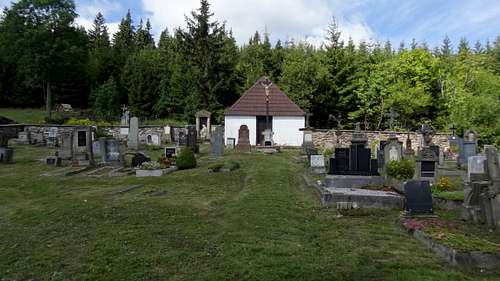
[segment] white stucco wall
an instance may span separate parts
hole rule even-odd
[[[303,142],[303,132],[299,130],[305,127],[305,117],[291,117],[273,116],[273,130],[274,134],[273,139],[276,144],[282,146],[301,146]]]
[[[256,116],[225,116],[225,144],[228,138],[236,138],[236,145],[238,141],[238,132],[241,125],[247,125],[249,129],[249,133],[250,143],[254,147],[256,144]]]
[[[303,141],[303,133],[299,130],[305,127],[305,117],[283,117],[273,116],[273,130],[274,134],[273,138],[275,143],[282,146],[301,146]],[[225,139],[227,144],[227,138],[235,138],[238,143],[238,131],[241,125],[247,125],[250,132],[250,142],[252,146],[256,146],[256,127],[257,125],[256,116],[225,116]]]

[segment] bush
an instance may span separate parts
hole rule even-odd
[[[324,148],[322,152],[322,156],[323,155],[328,158],[329,157],[335,154],[335,147],[330,147],[332,148]]]
[[[228,161],[225,166],[231,171],[232,171],[236,170],[240,168],[240,163],[236,161],[231,159],[231,160]]]
[[[192,149],[188,147],[182,149],[178,156],[176,160],[177,167],[179,170],[183,170],[195,168],[197,164],[196,161],[195,155]]]
[[[65,123],[66,125],[81,126],[89,126],[93,125],[93,122],[89,119],[77,119],[72,117]]]
[[[53,115],[51,118],[47,117],[44,118],[45,123],[47,124],[60,125],[64,124],[65,120],[64,117],[63,117],[59,115]]]
[[[408,180],[413,178],[414,174],[414,167],[413,163],[409,160],[403,160],[401,161],[391,161],[386,167],[386,171],[387,175],[393,178],[400,180]]]
[[[433,193],[446,192],[450,191],[453,189],[453,185],[451,179],[447,177],[443,177],[439,179],[438,182],[433,185],[432,190],[433,188]]]

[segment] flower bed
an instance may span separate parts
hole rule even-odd
[[[421,219],[411,218],[405,218],[401,217],[400,221],[404,229],[436,253],[447,260],[450,264],[472,268],[489,269],[496,269],[500,268],[500,244],[492,241],[485,235],[484,237],[468,232],[465,226],[461,222],[450,220],[444,220],[436,218]]]

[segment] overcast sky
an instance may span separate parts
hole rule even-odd
[[[409,43],[414,38],[420,42],[425,41],[431,46],[439,45],[445,35],[449,35],[456,46],[460,37],[466,37],[473,44],[476,40],[493,41],[500,33],[500,0],[323,0],[210,0],[211,8],[217,20],[226,22],[228,27],[232,29],[235,37],[239,44],[244,44],[256,30],[263,32],[267,29],[273,41],[290,39],[305,40],[319,46],[325,37],[325,31],[333,16],[337,17],[344,39],[352,37],[354,41],[367,40],[391,41],[397,46],[402,39]],[[99,10],[103,13],[112,32],[116,31],[119,22],[129,8],[136,24],[142,18],[151,20],[155,37],[167,26],[171,31],[176,27],[185,25],[184,15],[189,15],[192,10],[199,7],[199,0],[144,0],[140,1],[126,0],[76,0],[77,10],[79,16],[77,23],[89,28],[93,19]],[[10,0],[0,0],[0,6],[6,6]]]

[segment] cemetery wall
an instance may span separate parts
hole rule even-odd
[[[315,130],[313,133],[313,141],[315,146],[320,148],[349,147],[354,131],[350,130]],[[365,131],[368,138],[368,144],[370,148],[374,148],[378,146],[380,142],[388,139],[391,132],[379,131]],[[448,133],[437,133],[433,138],[433,142],[445,151],[449,149],[449,143],[448,139],[452,135]],[[412,141],[412,147],[416,152],[422,145],[422,137],[419,133],[411,132],[409,137]],[[406,150],[406,141],[409,133],[395,133],[401,143]]]

